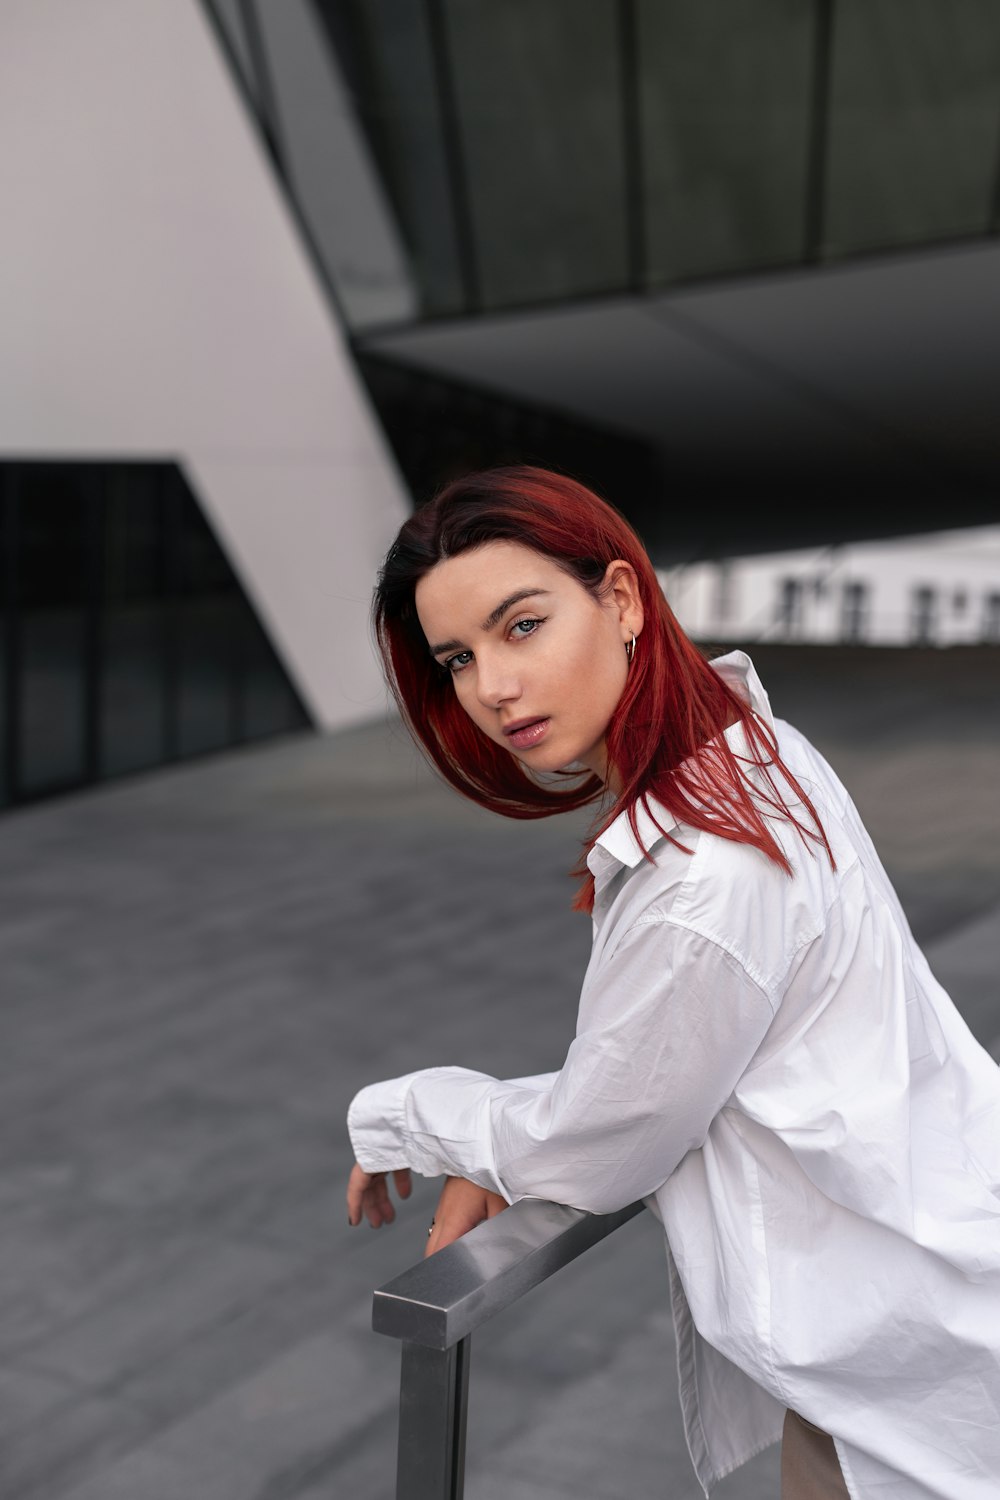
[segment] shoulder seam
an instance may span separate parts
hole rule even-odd
[[[763,977],[751,967],[732,945],[706,933],[692,924],[678,919],[671,914],[662,915],[646,915],[636,919],[622,935],[621,943],[630,933],[644,926],[666,926],[689,932],[706,942],[733,961],[766,999],[771,1010],[775,1011],[775,1003],[768,985],[763,981]]]

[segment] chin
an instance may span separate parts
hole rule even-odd
[[[576,755],[550,752],[531,757],[522,757],[522,763],[526,769],[545,774],[554,774],[558,772],[567,772],[580,776],[595,774],[587,764]]]
[[[565,757],[552,753],[548,746],[540,746],[537,751],[524,753],[513,752],[516,758],[525,770],[545,774],[554,773],[563,769],[568,765]]]

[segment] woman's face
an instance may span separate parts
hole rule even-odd
[[[624,645],[642,630],[643,614],[633,568],[623,561],[610,563],[600,599],[544,555],[516,542],[494,541],[436,564],[419,582],[414,593],[417,613],[433,657],[452,673],[457,700],[482,731],[534,771],[552,771],[581,763],[606,780],[605,732],[624,688],[629,667]]]

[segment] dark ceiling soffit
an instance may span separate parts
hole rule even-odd
[[[651,284],[637,294],[619,285],[604,287],[562,298],[519,301],[473,314],[461,311],[434,313],[410,320],[396,320],[368,326],[351,334],[353,343],[362,348],[379,339],[419,333],[439,327],[472,322],[487,324],[534,314],[542,315],[563,310],[570,312],[600,304],[659,301],[704,290],[721,290],[745,287],[779,278],[786,280],[815,277],[894,262],[900,264],[924,259],[929,255],[991,247],[1000,234],[1000,224],[995,232],[945,237],[902,246],[892,244],[813,263],[775,261],[744,272],[717,272],[662,284]]]
[[[974,502],[980,499],[995,501],[996,485],[995,475],[978,472],[976,468],[944,461],[938,452],[924,449],[917,440],[870,416],[863,410],[775,364],[716,329],[707,326],[678,308],[660,304],[648,308],[650,315],[690,340],[765,384],[794,396],[819,411],[834,413],[856,431],[891,455],[901,476],[909,474],[923,486],[930,476],[946,487],[957,487]]]

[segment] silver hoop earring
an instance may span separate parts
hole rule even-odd
[[[634,656],[636,644],[636,638],[633,631],[630,643],[625,643],[625,650],[628,663],[631,665]]]

